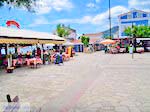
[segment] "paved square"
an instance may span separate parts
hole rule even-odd
[[[6,102],[6,94],[9,94],[13,97],[17,95],[19,96],[21,102],[30,102],[32,110],[40,110],[43,112],[149,112],[150,110],[150,53],[139,54],[135,54],[133,60],[131,54],[115,54],[117,55],[109,54],[105,54],[102,52],[97,52],[92,54],[80,54],[69,61],[65,62],[63,66],[49,65],[41,66],[41,68],[36,69],[22,68],[16,69],[13,74],[7,74],[3,72],[0,73],[0,102]]]

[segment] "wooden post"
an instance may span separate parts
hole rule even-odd
[[[41,58],[44,62],[44,58],[43,47],[43,43],[41,46]]]
[[[9,54],[10,56],[9,49],[9,44],[6,44],[6,47],[7,51],[6,49],[7,53],[6,52],[8,59],[7,57],[8,63],[8,67],[11,67],[11,64]]]

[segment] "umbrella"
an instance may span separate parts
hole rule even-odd
[[[101,40],[100,44],[108,45],[109,44],[115,44],[117,42],[115,40],[107,39],[102,41]]]

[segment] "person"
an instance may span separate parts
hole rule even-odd
[[[32,52],[33,57],[36,57],[36,51],[35,48]]]
[[[64,52],[60,51],[60,63],[64,64],[63,63],[63,53]]]
[[[105,53],[107,53],[108,49],[106,45],[104,49]]]
[[[134,50],[133,44],[131,44],[129,49],[129,53],[132,54],[133,54],[133,48]]]
[[[0,66],[2,66],[3,61],[1,51],[0,54]]]
[[[40,57],[41,57],[41,49],[39,48],[37,48],[37,56]]]
[[[44,64],[45,64],[49,63],[48,59],[49,61],[48,57],[49,59],[48,51],[46,50],[44,50]]]
[[[29,58],[27,59],[31,58],[30,53],[31,52],[27,51],[26,58]]]
[[[63,53],[57,52],[55,56],[55,64],[63,64],[63,59],[62,54]]]

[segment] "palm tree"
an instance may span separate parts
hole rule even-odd
[[[69,31],[68,27],[67,29],[63,24],[58,24],[57,27],[56,32],[58,36],[65,38],[70,34]]]
[[[2,7],[5,3],[9,5],[10,5],[10,10],[12,6],[17,7],[23,7],[27,9],[28,11],[33,12],[34,12],[33,7],[31,6],[35,5],[35,1],[38,1],[36,0],[0,0],[0,7]]]

